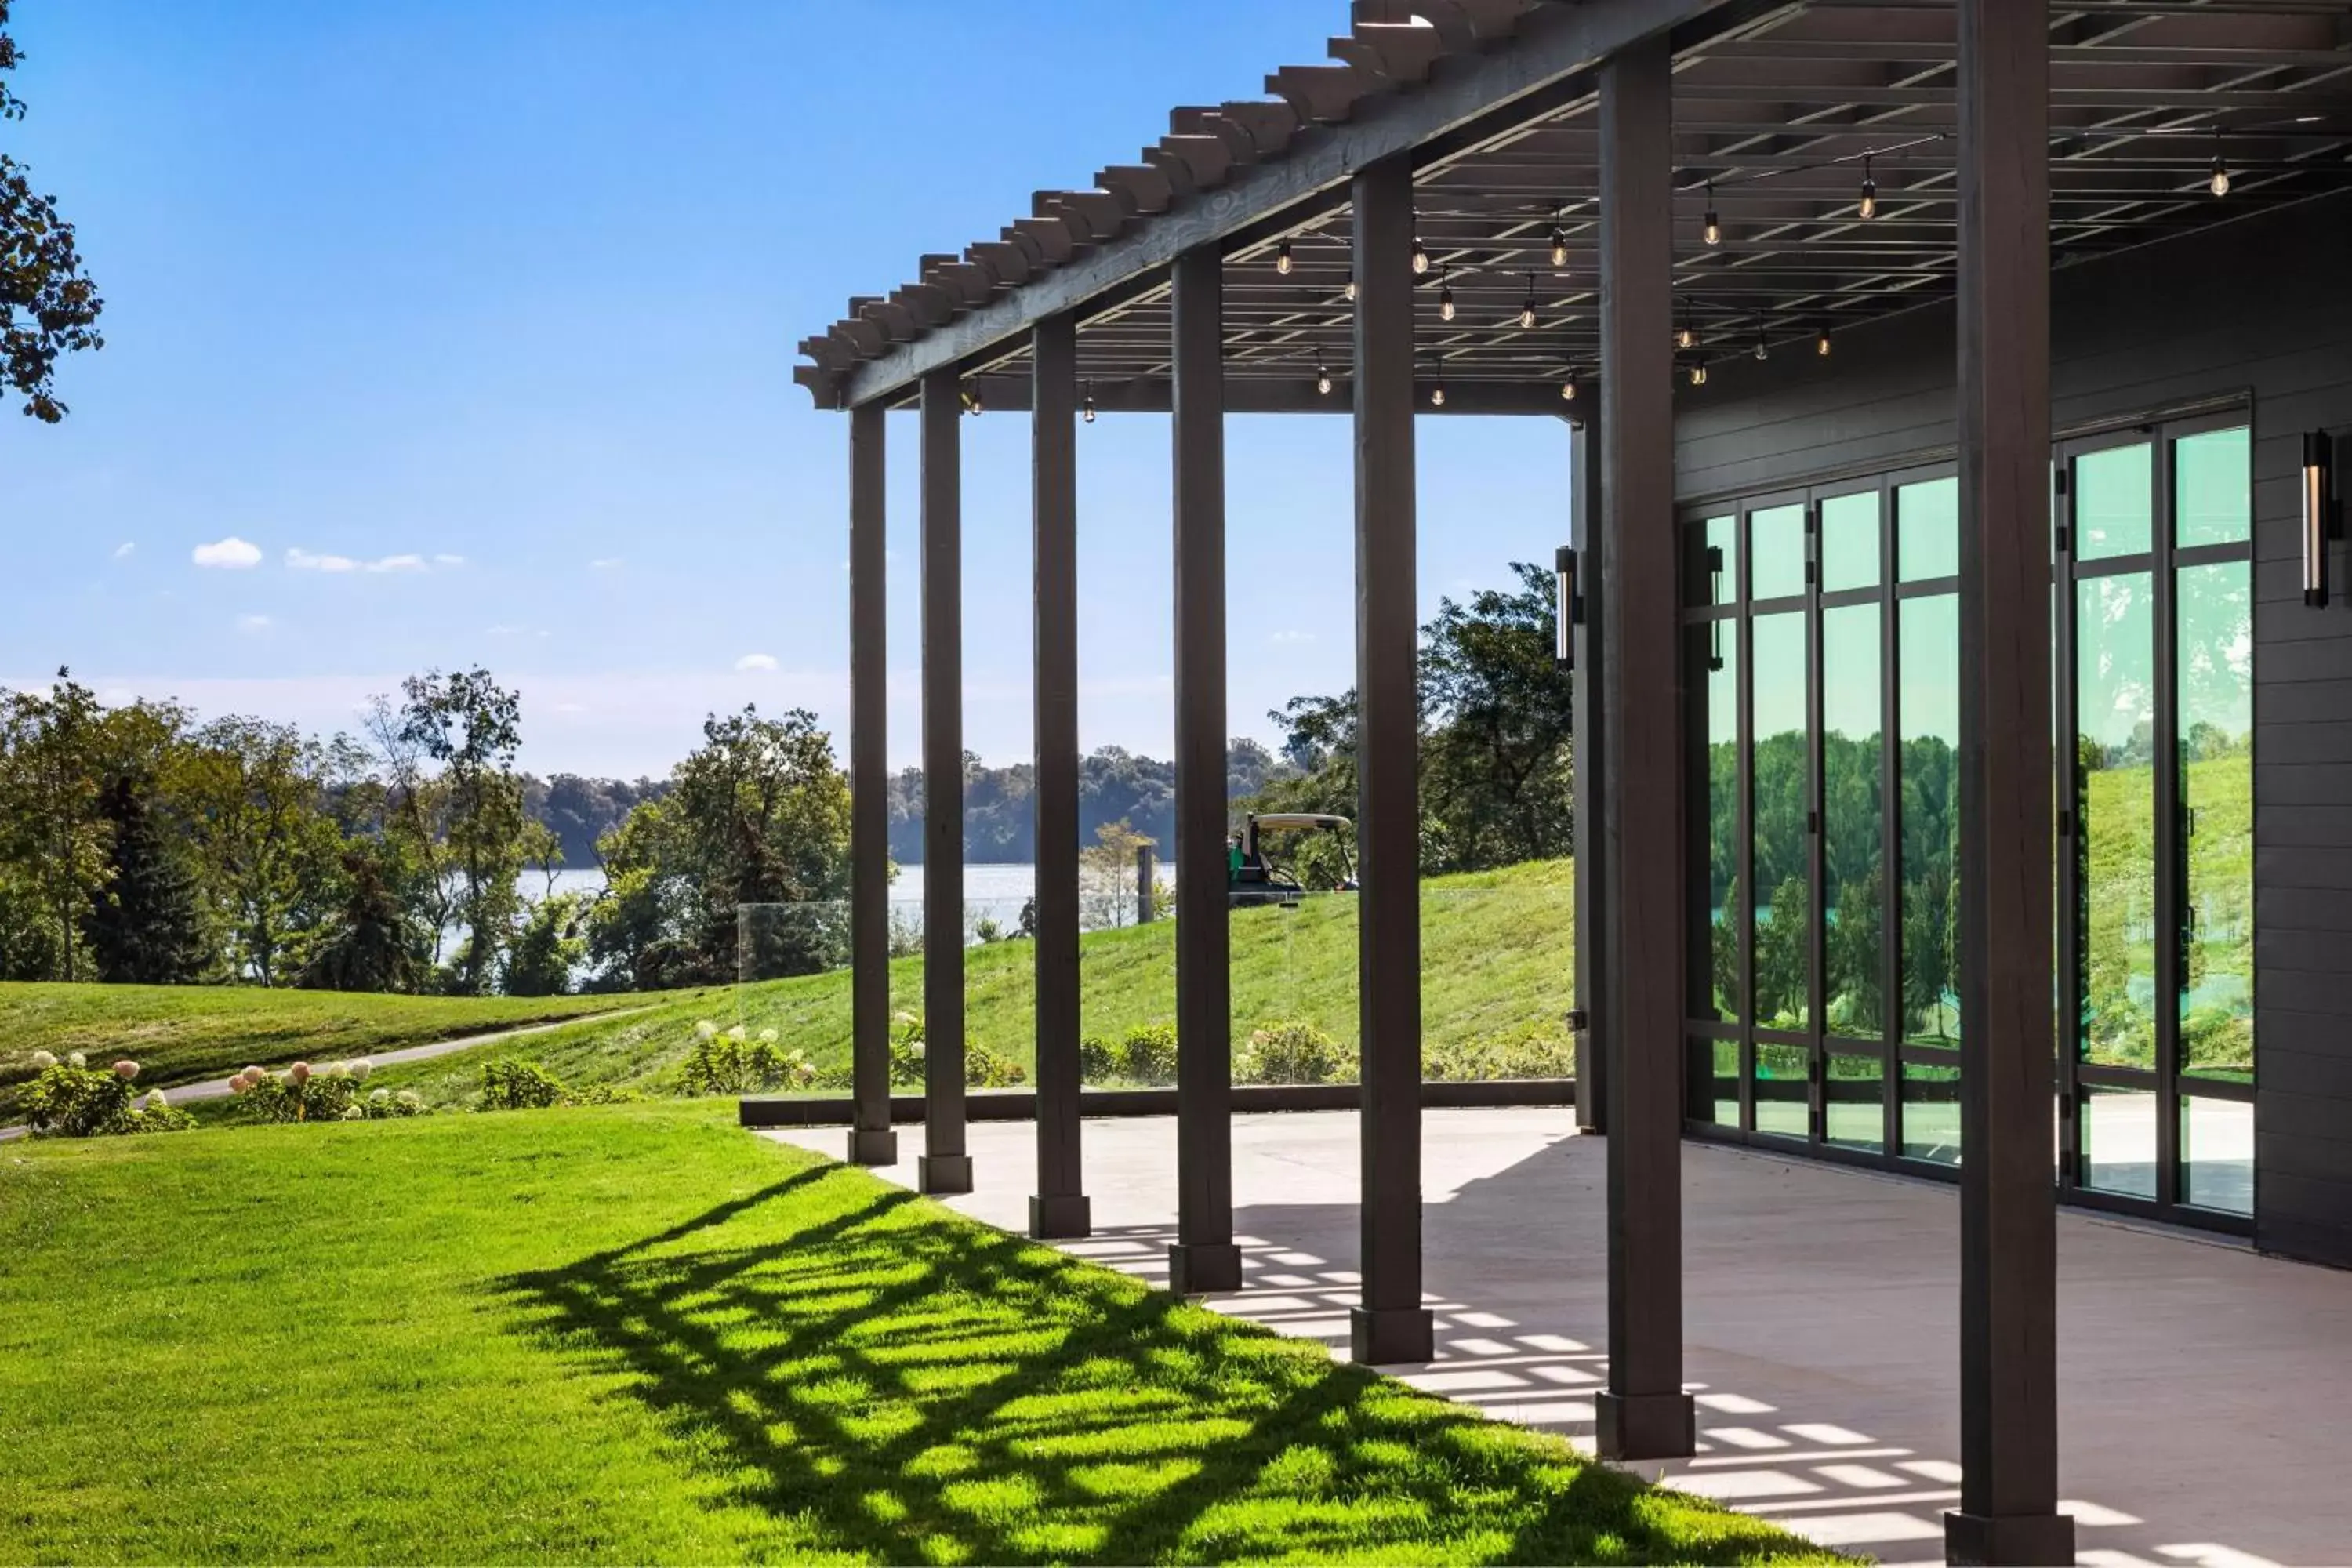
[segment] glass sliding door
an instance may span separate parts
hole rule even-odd
[[[1949,467],[1898,472],[1714,506],[1685,519],[1691,878],[1688,1117],[1696,1126],[1884,1164],[1950,1169],[1965,1158],[1959,1117],[1968,1020],[1959,1012],[1959,505]],[[2252,1215],[2253,1123],[2251,445],[2243,416],[2156,425],[2058,447],[2053,469],[2054,947],[2059,969],[2058,1182],[2075,1201],[2239,1229]]]

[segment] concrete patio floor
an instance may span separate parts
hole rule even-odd
[[[1685,1145],[1687,1377],[1700,1402],[1700,1453],[1643,1472],[1801,1530],[1819,1542],[1897,1562],[1940,1562],[1940,1512],[1957,1501],[1957,1192],[1954,1187],[1698,1144]],[[2084,1563],[2251,1568],[2252,1564],[2352,1563],[2352,1275],[2263,1258],[2241,1247],[2063,1210],[2060,1222],[2063,1486]],[[1604,1142],[1575,1135],[1568,1110],[1431,1110],[1424,1119],[1426,1281],[1438,1319],[1439,1361],[1391,1372],[1494,1415],[1557,1430],[1589,1447],[1605,1327]],[[1357,1252],[1357,1124],[1352,1112],[1240,1116],[1234,1125],[1235,1228],[1244,1254],[1245,1290],[1208,1300],[1214,1309],[1345,1349]],[[1097,1235],[1068,1250],[1161,1281],[1173,1229],[1174,1121],[1160,1117],[1086,1123],[1086,1165]],[[1031,1123],[971,1124],[977,1190],[951,1205],[1009,1229],[1023,1228],[1035,1167]],[[766,1134],[838,1158],[845,1133],[814,1128]],[[922,1129],[906,1127],[888,1179],[912,1184]]]

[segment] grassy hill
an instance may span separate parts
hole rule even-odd
[[[424,997],[236,987],[194,987],[0,983],[0,1121],[15,1104],[5,1068],[43,1048],[61,1058],[79,1049],[96,1061],[129,1057],[142,1063],[142,1084],[172,1085],[228,1075],[251,1062],[273,1067],[302,1058],[338,1059],[539,1022],[573,1017],[635,1004],[628,996],[520,998]]]
[[[701,1101],[33,1145],[0,1161],[0,1445],[8,1467],[0,1562],[1155,1562],[1313,1557],[1340,1561],[1743,1562],[1835,1560],[1778,1529],[1582,1459],[1564,1439],[1502,1424],[990,1227],[858,1173],[730,1129],[731,1107]]]
[[[1572,863],[1561,860],[1436,879],[1424,885],[1423,903],[1423,1030],[1432,1052],[1486,1037],[1538,1031],[1565,1042],[1564,1015],[1573,1005]],[[782,1042],[803,1048],[822,1069],[845,1069],[850,1047],[849,975],[843,973],[664,994],[646,1012],[551,1031],[514,1046],[493,1046],[388,1069],[372,1082],[415,1089],[434,1104],[461,1104],[473,1093],[483,1060],[512,1055],[541,1063],[569,1083],[667,1090],[700,1021],[776,1029]],[[1233,1018],[1237,1037],[1265,1022],[1293,1020],[1315,1024],[1352,1053],[1357,1037],[1357,909],[1353,895],[1326,895],[1295,907],[1234,910],[1232,924]],[[1091,933],[1082,940],[1082,1029],[1115,1041],[1131,1026],[1174,1022],[1173,921]],[[1034,948],[1012,940],[967,951],[967,1037],[1027,1067],[1033,1064]],[[921,1012],[923,961],[912,956],[891,963],[893,1009]]]

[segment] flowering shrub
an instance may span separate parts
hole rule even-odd
[[[926,1040],[924,1025],[919,1016],[906,1011],[894,1015],[894,1027],[889,1042],[889,1081],[894,1088],[921,1089],[925,1082]],[[964,1054],[964,1081],[968,1088],[1004,1088],[1026,1082],[1026,1070],[1018,1061],[967,1037]]]
[[[1327,1033],[1305,1022],[1270,1022],[1256,1028],[1234,1056],[1234,1079],[1237,1082],[1259,1084],[1318,1084],[1353,1078],[1337,1045]]]
[[[37,1052],[32,1059],[39,1073],[20,1099],[28,1124],[36,1134],[82,1137],[135,1134],[189,1130],[197,1124],[185,1110],[170,1105],[163,1090],[151,1090],[143,1106],[132,1104],[137,1094],[132,1086],[141,1068],[135,1060],[120,1059],[106,1068],[89,1068],[82,1053],[73,1053],[62,1063],[48,1052]]]
[[[603,1084],[576,1089],[535,1064],[503,1059],[482,1066],[482,1094],[476,1109],[482,1110],[541,1109],[557,1106],[602,1105],[638,1101],[644,1097],[633,1091]]]
[[[1431,1081],[1486,1081],[1524,1079],[1554,1079],[1573,1076],[1574,1043],[1562,1025],[1538,1023],[1487,1033],[1464,1040],[1424,1045],[1423,1077]]]
[[[689,1094],[734,1094],[807,1087],[817,1076],[814,1064],[797,1047],[780,1047],[774,1029],[762,1029],[756,1038],[747,1037],[741,1026],[723,1032],[702,1033],[706,1026],[697,1026],[698,1039],[683,1065],[683,1082]]]
[[[251,1065],[229,1080],[229,1087],[254,1120],[268,1122],[382,1120],[426,1114],[427,1108],[415,1092],[364,1091],[362,1087],[373,1071],[373,1062],[361,1058],[316,1068],[299,1060],[278,1075]]]

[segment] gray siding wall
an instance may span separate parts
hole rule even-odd
[[[2277,1252],[2352,1267],[2352,586],[2342,545],[2333,552],[2334,605],[2307,610],[2300,594],[2300,435],[2312,427],[2336,432],[2340,458],[2352,462],[2352,198],[2330,198],[2064,269],[2053,277],[2053,416],[2060,432],[2239,396],[2252,404],[2254,438],[2257,1243]],[[1953,439],[1954,313],[1939,306],[1836,334],[1831,358],[1791,344],[1765,363],[1727,353],[1703,389],[1684,388],[1677,416],[1678,494],[1688,501],[1949,456]]]

